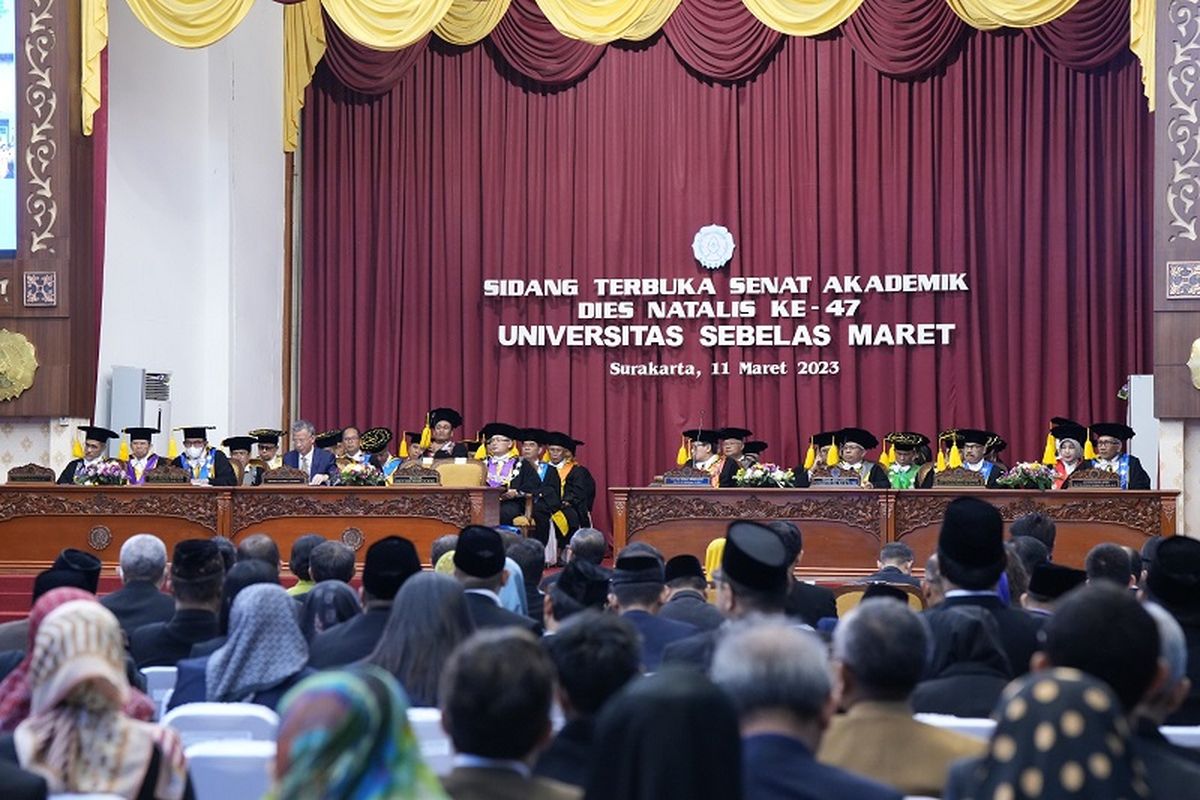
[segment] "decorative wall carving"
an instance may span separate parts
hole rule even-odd
[[[847,494],[834,497],[804,497],[791,493],[777,500],[765,494],[725,499],[686,494],[675,496],[668,494],[634,494],[629,497],[627,511],[627,530],[630,535],[651,526],[675,520],[698,519],[816,519],[841,522],[876,535],[881,527],[879,500],[871,494]]]
[[[342,542],[355,551],[361,550],[365,542],[365,535],[359,528],[353,527],[349,527],[342,532],[341,537]]]
[[[102,525],[93,527],[89,533],[87,538],[88,544],[93,550],[102,551],[111,545],[113,538],[111,530],[107,527]]]
[[[70,516],[116,516],[181,517],[192,521],[212,531],[217,532],[217,508],[214,496],[206,493],[143,493],[135,488],[118,488],[112,491],[93,493],[60,493],[5,491],[0,493],[0,520],[31,516],[63,515]]]
[[[1166,85],[1168,98],[1166,132],[1169,145],[1171,169],[1167,179],[1166,202],[1168,229],[1167,242],[1182,240],[1197,241],[1197,204],[1200,199],[1200,5],[1194,0],[1171,0],[1166,12],[1171,30],[1169,64],[1166,71]]]
[[[1160,512],[1163,504],[1158,498],[1124,495],[1104,497],[1082,497],[1064,502],[1046,503],[1035,494],[997,504],[1003,519],[1010,522],[1028,513],[1043,513],[1058,522],[1092,522],[1120,525],[1150,535],[1162,534]],[[949,496],[912,495],[895,504],[895,535],[898,540],[916,530],[940,524],[947,506],[953,498]],[[1055,495],[1056,500],[1064,495]]]
[[[366,489],[367,494],[342,495],[334,497],[322,496],[321,490],[292,493],[235,493],[233,500],[231,532],[237,532],[270,519],[293,517],[418,517],[438,520],[457,527],[464,527],[472,521],[471,499],[466,492],[425,492],[405,494]]]
[[[27,193],[24,200],[31,253],[46,252],[54,255],[58,207],[51,176],[52,166],[58,154],[57,134],[55,128],[58,97],[53,85],[51,63],[57,41],[54,25],[53,0],[31,0],[29,8],[29,30],[24,42],[28,81],[25,92],[26,108],[29,114],[29,133],[24,152],[24,160],[28,175]]]

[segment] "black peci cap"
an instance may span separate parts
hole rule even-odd
[[[616,560],[611,580],[614,585],[639,583],[654,583],[661,584],[665,583],[664,572],[664,567],[661,561],[655,556],[638,552],[627,555],[623,553]]]
[[[469,576],[480,578],[492,578],[503,570],[505,563],[505,553],[501,536],[496,530],[485,526],[471,525],[462,529],[455,546],[453,560],[454,566]]]
[[[411,541],[398,536],[389,536],[372,544],[367,550],[362,575],[363,587],[373,598],[381,600],[392,600],[408,577],[421,572],[421,563],[415,547]]]
[[[1035,565],[1031,574],[1028,589],[1029,593],[1046,599],[1057,599],[1087,582],[1087,575],[1085,571],[1071,568],[1049,562],[1042,562]]]
[[[764,591],[775,591],[786,585],[790,564],[787,549],[779,535],[770,528],[755,522],[737,519],[728,526],[721,568],[725,577],[749,588]]]
[[[701,563],[695,555],[683,554],[674,557],[667,561],[664,572],[664,580],[668,583],[675,579],[692,577],[706,580],[705,572]]]

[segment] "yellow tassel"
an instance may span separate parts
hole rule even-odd
[[[804,464],[804,470],[810,470],[815,466],[816,460],[816,453],[814,443],[812,438],[810,438],[810,442],[805,455]]]
[[[896,462],[896,453],[894,443],[891,443],[888,450],[888,454],[887,458],[889,467]]]
[[[1056,442],[1054,436],[1048,432],[1046,439],[1044,450],[1042,457],[1042,463],[1047,466],[1053,466],[1056,461]]]
[[[431,446],[432,440],[432,431],[429,423],[430,421],[430,417],[427,413],[426,423],[421,432],[421,435],[418,443],[420,448],[423,450],[427,449]]]
[[[544,451],[541,457],[541,462],[549,463],[550,459],[548,451]]]
[[[84,458],[84,449],[79,437],[74,437],[72,444],[72,457],[76,459]]]
[[[956,469],[962,467],[963,464],[960,451],[957,444],[957,441],[955,440],[950,451],[949,459],[948,463],[950,468]]]
[[[677,466],[684,466],[690,458],[687,437],[681,437],[681,443],[677,453],[676,460]]]
[[[833,442],[827,452],[826,459],[826,464],[831,467],[836,466],[840,460],[840,454],[836,442]]]
[[[399,457],[406,459],[409,457],[408,438],[406,431],[401,431],[401,441],[398,452]]]
[[[1090,427],[1089,427],[1086,434],[1083,454],[1083,458],[1089,460],[1093,460],[1097,458],[1097,454],[1094,448],[1090,435]]]
[[[509,457],[515,457],[519,456],[519,450],[515,445],[510,448],[509,454],[508,452]]]
[[[170,436],[168,442],[167,458],[172,460],[176,459],[179,454],[178,445],[173,436]]]
[[[486,459],[487,455],[486,446],[482,443],[480,443],[475,452],[474,456],[476,460],[482,460]]]
[[[119,447],[118,458],[123,461],[128,461],[130,457],[130,451],[128,443],[126,441],[122,440]]]
[[[947,469],[947,465],[944,451],[939,441],[938,453],[935,468],[936,472],[943,472]]]

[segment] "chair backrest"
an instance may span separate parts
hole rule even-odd
[[[196,800],[259,800],[270,790],[276,749],[275,741],[205,741],[188,746],[185,751]]]
[[[460,464],[451,462],[447,463],[438,463],[435,468],[439,474],[441,485],[445,487],[478,487],[484,485],[486,472],[482,462],[469,459],[466,463]]]
[[[996,726],[996,721],[988,718],[964,718],[951,715],[924,713],[918,713],[913,716],[917,721],[963,734],[978,739],[986,741],[990,738]]]
[[[1195,726],[1160,726],[1160,733],[1173,744],[1187,748],[1200,750],[1200,725]]]
[[[160,718],[165,711],[167,702],[175,685],[177,677],[177,668],[172,666],[143,667],[140,671],[146,682],[147,693],[156,707],[156,719]]]
[[[448,735],[442,728],[439,708],[415,707],[408,709],[407,716],[417,738],[422,756],[430,768],[438,775],[448,774],[452,767],[453,747]]]
[[[274,711],[261,705],[246,703],[213,703],[205,702],[182,705],[167,713],[160,723],[178,732],[185,747],[196,743],[217,740],[247,740],[275,741],[280,719]]]
[[[839,618],[844,616],[861,602],[869,583],[847,583],[833,589]],[[915,611],[922,611],[925,607],[924,597],[919,588],[910,585],[894,583],[888,583],[887,585],[905,593],[910,607]]]
[[[125,800],[121,795],[104,793],[53,793],[47,795],[48,800]]]

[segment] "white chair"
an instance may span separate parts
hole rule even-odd
[[[449,737],[442,728],[440,710],[437,708],[423,707],[408,708],[407,717],[418,741],[421,753],[427,765],[438,775],[448,774],[452,770],[453,748]]]
[[[143,667],[140,671],[146,682],[147,693],[157,708],[157,720],[165,712],[166,704],[163,696],[173,690],[177,679],[177,668],[172,666]]]
[[[919,722],[950,730],[978,739],[985,741],[989,740],[996,726],[996,721],[986,718],[963,718],[950,715],[926,713],[918,713],[913,716]]]
[[[275,712],[264,706],[246,703],[204,703],[188,703],[171,711],[162,719],[161,724],[178,732],[185,747],[201,742],[217,740],[254,740],[275,742],[280,719]]]
[[[1200,725],[1196,726],[1163,726],[1159,729],[1161,734],[1173,744],[1190,749],[1200,749]]]
[[[188,746],[185,751],[196,800],[260,800],[271,787],[276,747],[275,741],[205,741]]]

